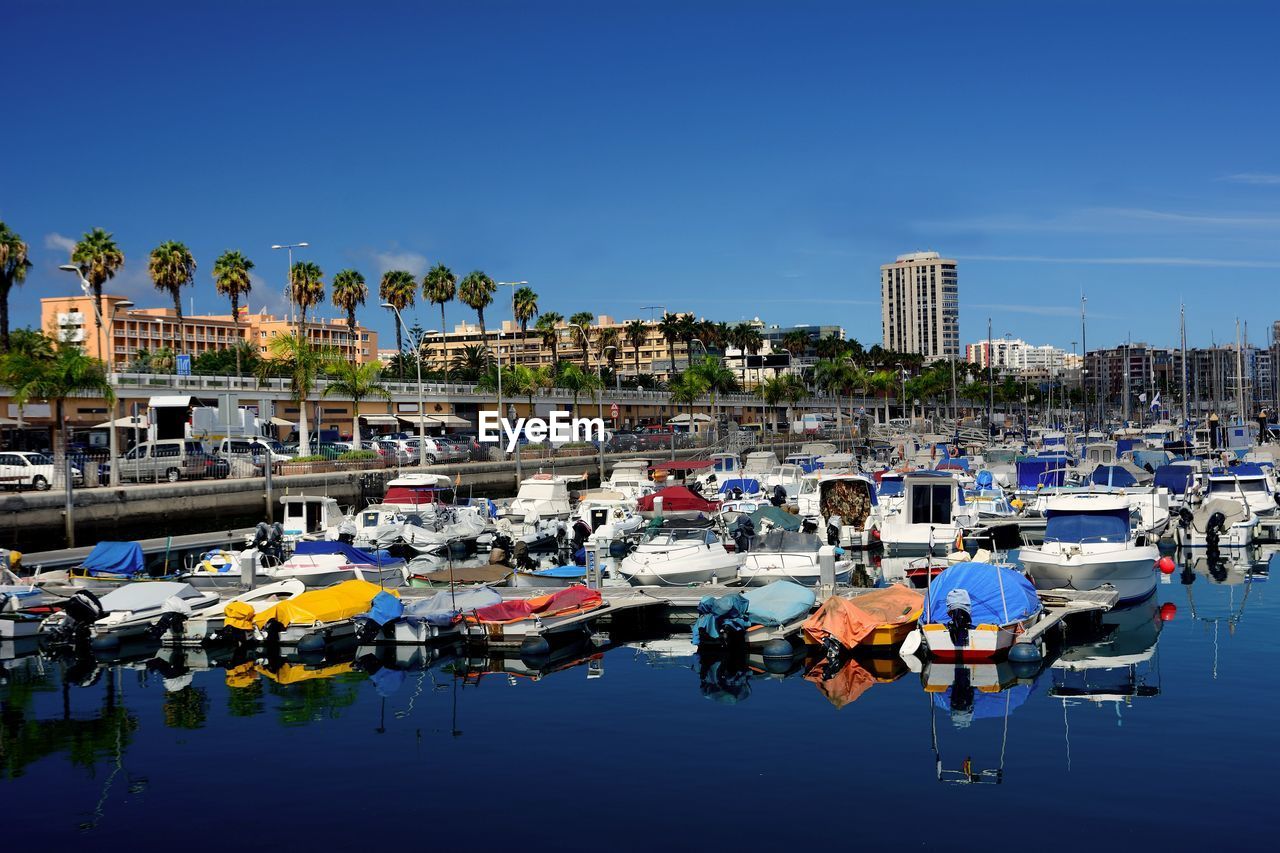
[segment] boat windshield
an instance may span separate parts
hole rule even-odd
[[[1263,493],[1267,492],[1265,481],[1261,479],[1211,479],[1209,491],[1213,494],[1237,494],[1237,487],[1240,492],[1253,493]]]
[[[798,531],[786,531],[779,529],[774,529],[769,531],[752,545],[751,551],[759,552],[817,553],[822,545],[822,540],[815,534]]]
[[[719,539],[713,530],[706,528],[659,528],[645,533],[644,539],[645,543],[657,545],[692,544],[713,544]]]
[[[818,489],[818,481],[815,479],[806,479],[801,482],[800,493],[803,495],[815,493]]]
[[[903,494],[904,486],[903,480],[899,479],[883,479],[878,489],[878,495],[881,497],[895,497]]]
[[[1050,512],[1046,526],[1045,541],[1074,543],[1097,542],[1124,542],[1128,540],[1130,523],[1127,510],[1115,510],[1104,512]]]

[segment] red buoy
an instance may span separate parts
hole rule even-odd
[[[1171,602],[1166,602],[1161,607],[1159,611],[1159,615],[1162,622],[1169,622],[1174,619],[1177,611],[1177,608],[1175,604]]]
[[[1171,557],[1167,556],[1163,556],[1157,561],[1156,565],[1159,570],[1166,575],[1171,574],[1175,571],[1175,563]]]

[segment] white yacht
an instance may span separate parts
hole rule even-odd
[[[1253,463],[1242,463],[1232,467],[1213,469],[1206,477],[1206,499],[1225,498],[1235,499],[1245,504],[1254,515],[1263,518],[1275,516],[1280,507],[1277,503],[1277,493],[1274,485],[1272,469]]]
[[[1043,544],[1021,548],[1019,554],[1023,567],[1039,589],[1069,588],[1079,590],[1093,590],[1109,585],[1119,593],[1122,603],[1140,600],[1154,593],[1158,575],[1156,564],[1161,555],[1155,541],[1135,530],[1135,515],[1126,496],[1082,493],[1050,497],[1045,503],[1046,529]]]
[[[928,471],[917,471],[906,474],[903,479],[903,497],[900,509],[883,514],[880,524],[880,539],[888,555],[931,553],[937,545],[951,551],[952,545],[963,533],[966,528],[976,526],[979,521],[979,511],[977,506],[966,501],[964,492],[958,480],[946,472]]]
[[[774,528],[753,539],[739,570],[739,578],[749,586],[761,586],[780,579],[807,586],[819,584],[820,574],[819,553],[825,542],[815,534]],[[835,564],[835,583],[847,583],[854,561],[838,555]]]
[[[635,586],[680,586],[692,584],[732,581],[737,578],[743,556],[727,550],[716,531],[710,526],[684,521],[673,521],[658,528],[646,531],[634,550],[621,561],[617,568],[618,575]]]

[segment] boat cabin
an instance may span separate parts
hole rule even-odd
[[[325,496],[287,495],[280,498],[280,502],[283,508],[282,531],[286,537],[302,537],[312,535],[323,535],[329,528],[338,526],[344,519],[344,515],[335,499]]]
[[[1085,446],[1082,460],[1085,464],[1100,465],[1113,465],[1117,458],[1117,446],[1115,442],[1096,442]]]
[[[903,509],[906,525],[948,526],[952,524],[956,509],[966,505],[964,493],[955,477],[945,472],[919,471],[906,474],[903,478]]]
[[[509,506],[506,514],[521,519],[531,516],[543,519],[567,517],[571,511],[571,500],[568,485],[574,478],[549,474],[538,474],[522,481],[516,497]]]
[[[406,475],[392,479],[388,484],[386,493],[383,499],[384,504],[406,509],[411,509],[437,503],[452,504],[456,500],[452,481],[448,476],[422,473]]]
[[[795,453],[787,455],[784,461],[786,464],[795,465],[801,468],[804,473],[811,473],[820,467],[817,455],[806,453]]]
[[[753,451],[745,455],[742,468],[744,473],[751,474],[765,474],[771,471],[777,464],[777,455],[770,451]]]

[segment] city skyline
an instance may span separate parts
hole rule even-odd
[[[76,284],[62,271],[70,242],[97,225],[115,233],[128,262],[106,289],[145,305],[164,301],[146,278],[145,254],[164,239],[184,240],[197,256],[195,311],[226,311],[208,276],[215,256],[239,248],[256,262],[250,306],[283,315],[285,260],[272,243],[307,240],[306,256],[331,274],[352,265],[374,281],[384,270],[447,263],[459,276],[476,267],[501,280],[527,279],[548,309],[645,318],[647,304],[732,322],[758,316],[771,325],[837,323],[864,344],[879,340],[879,265],[900,254],[933,249],[963,265],[960,342],[1006,334],[1067,349],[1079,336],[1079,294],[1088,295],[1089,345],[1177,342],[1179,303],[1185,300],[1192,345],[1234,339],[1234,318],[1250,320],[1249,339],[1261,344],[1276,313],[1272,283],[1280,268],[1280,166],[1269,141],[1275,118],[1257,109],[1248,131],[1220,132],[1247,104],[1264,101],[1276,73],[1264,60],[1270,6],[1251,5],[1257,26],[1241,33],[1228,16],[1202,16],[1190,7],[1105,9],[1109,27],[1085,13],[996,4],[971,10],[931,4],[861,10],[815,3],[806,16],[782,16],[764,6],[711,4],[641,18],[571,3],[486,19],[485,10],[388,4],[376,20],[319,3],[302,19],[282,7],[254,8],[255,26],[245,31],[238,5],[150,14],[146,3],[110,10],[72,3],[75,16],[52,14],[46,4],[18,2],[11,17],[28,35],[6,53],[25,73],[22,129],[8,140],[14,162],[0,200],[0,217],[30,243],[34,268],[13,297],[15,326],[35,323],[37,297],[74,294]],[[928,52],[904,66],[884,32],[906,32],[925,23],[964,47],[963,61]],[[399,56],[380,42],[386,34],[419,29],[453,46],[452,57],[484,49],[482,68],[411,50]],[[114,101],[86,127],[67,106],[79,103],[85,66]],[[1209,68],[1183,62],[1179,47],[1232,44]],[[913,134],[900,122],[916,103],[946,134]],[[1048,27],[1060,35],[1050,43],[1010,37],[1012,27]],[[372,304],[360,317],[387,338],[393,321]],[[235,40],[243,62],[212,63],[216,45]],[[340,63],[313,49],[342,32],[345,42]],[[434,329],[439,314],[421,303],[406,316]],[[805,55],[804,62],[758,62],[779,50]],[[165,25],[190,33],[181,43],[154,38]],[[179,105],[161,120],[150,112],[167,99]],[[244,122],[228,139],[227,114]],[[494,320],[510,314],[495,299]]]

